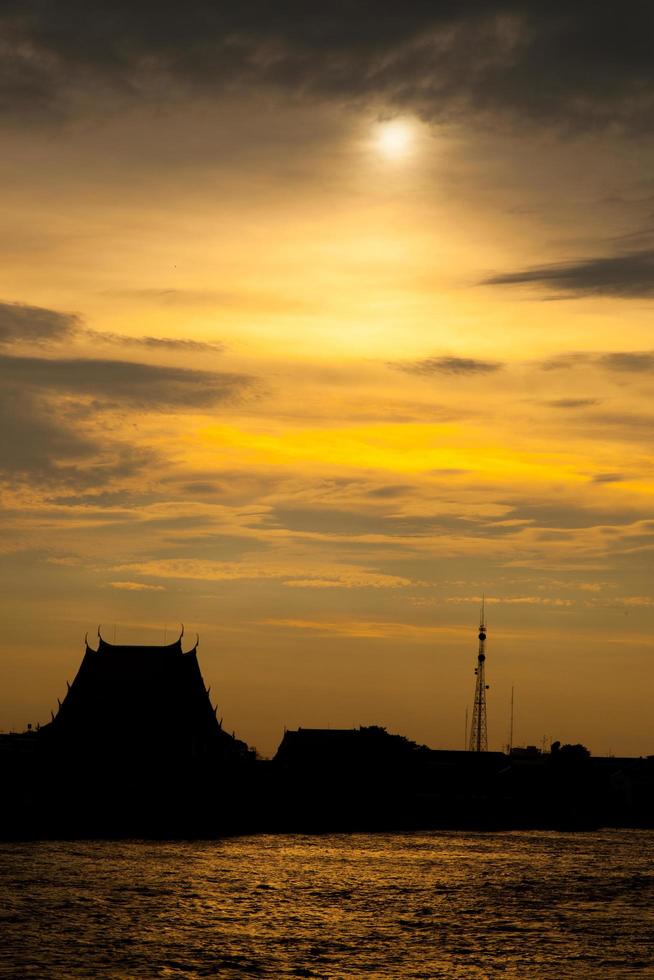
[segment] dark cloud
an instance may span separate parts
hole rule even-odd
[[[150,336],[139,336],[133,337],[110,332],[101,332],[85,328],[82,319],[78,314],[53,310],[21,303],[0,303],[0,347],[19,343],[44,344],[86,337],[93,341],[123,346],[138,346],[160,351],[221,352],[225,349],[221,342],[205,342],[184,338],[162,338]]]
[[[259,470],[253,466],[246,470],[228,469],[199,471],[194,468],[192,473],[176,471],[161,477],[160,485],[165,488],[165,494],[178,498],[186,496],[192,499],[220,499],[220,504],[237,507],[255,505],[265,510],[265,504],[261,503],[270,494],[278,490],[284,478],[277,471]]]
[[[592,422],[603,430],[603,438],[607,439],[616,437],[625,439],[632,438],[642,441],[643,437],[651,439],[651,433],[654,429],[654,414],[641,413],[615,412],[596,413],[592,417]]]
[[[76,314],[57,312],[49,309],[17,303],[0,303],[0,345],[5,345],[23,342],[41,344],[49,341],[67,338],[79,328],[80,320]]]
[[[29,472],[45,474],[53,469],[56,461],[66,464],[88,456],[95,451],[90,441],[57,418],[41,400],[12,386],[7,388],[0,384],[0,472],[19,473]]]
[[[606,472],[608,473],[599,473],[594,475],[591,482],[598,483],[610,483],[621,482],[626,478],[623,474],[614,472],[612,473]]]
[[[598,353],[574,352],[557,355],[539,364],[540,368],[548,371],[573,368],[579,366],[594,365],[615,373],[648,373],[654,370],[654,351],[615,351]],[[576,407],[598,403],[598,399],[561,399],[547,403],[557,407]]]
[[[226,533],[223,528],[212,527],[209,519],[206,520],[207,529],[206,533],[190,533],[187,529],[178,533],[161,533],[155,528],[156,533],[153,537],[153,544],[148,554],[154,559],[159,557],[167,560],[172,558],[185,557],[195,559],[204,558],[215,561],[218,554],[223,561],[237,560],[243,556],[266,551],[274,550],[268,542],[249,537]]]
[[[315,533],[348,537],[374,534],[379,535],[420,535],[428,533],[438,524],[437,519],[407,518],[397,518],[354,510],[302,507],[276,507],[268,514],[262,516],[260,523],[266,527],[281,528],[301,533]]]
[[[568,530],[596,527],[623,527],[633,525],[649,515],[647,511],[639,512],[632,510],[621,511],[617,509],[604,511],[564,504],[536,504],[524,503],[512,508],[501,520],[506,521],[526,521],[533,527]]]
[[[370,497],[382,499],[392,499],[406,495],[412,489],[410,485],[400,484],[394,485],[385,485],[369,490],[367,495]]]
[[[604,296],[630,299],[654,297],[654,248],[613,256],[592,258],[543,266],[492,276],[482,282],[486,285],[537,285],[574,296]]]
[[[96,93],[102,82],[125,95],[170,97],[172,86],[213,93],[253,86],[276,87],[293,95],[360,101],[412,110],[429,119],[458,119],[466,113],[478,116],[505,114],[518,119],[585,129],[613,125],[649,131],[654,117],[654,61],[651,56],[654,8],[641,0],[627,0],[618,7],[608,0],[579,0],[568,4],[538,0],[405,0],[359,0],[318,5],[296,0],[248,0],[239,4],[219,4],[209,0],[188,0],[184,5],[165,0],[154,6],[120,0],[58,0],[57,4],[33,0],[5,0],[0,18],[4,52],[0,77],[2,107],[18,116],[63,112],[70,88]]]
[[[464,375],[472,375],[489,373],[501,369],[503,365],[498,362],[487,361],[464,357],[446,356],[430,357],[412,362],[391,362],[390,366],[408,373],[429,376],[437,374]]]
[[[395,537],[419,538],[445,534],[459,534],[469,537],[495,537],[510,536],[520,531],[514,527],[491,520],[472,521],[459,516],[442,514],[397,516],[342,509],[299,507],[275,507],[268,513],[260,517],[256,525],[275,529],[282,528],[299,533],[333,535],[346,538],[364,535],[382,535],[390,538]]]
[[[120,346],[135,346],[148,348],[153,350],[183,352],[210,352],[219,353],[224,352],[225,346],[220,342],[205,342],[182,338],[161,338],[149,336],[142,336],[132,337],[109,332],[86,331],[87,335],[97,341]]]
[[[222,493],[224,489],[222,485],[216,482],[202,481],[195,481],[180,485],[180,490],[191,497],[212,498]]]
[[[570,352],[553,356],[539,363],[539,367],[543,370],[549,371],[570,369],[576,366],[589,363],[592,359],[592,355],[579,352]]]
[[[156,350],[164,350],[198,352],[210,352],[219,353],[224,351],[225,347],[221,342],[205,342],[188,339],[161,338],[146,336],[126,340],[126,343],[144,347]]]
[[[6,479],[22,480],[26,477],[51,480],[57,487],[68,486],[77,491],[129,478],[154,463],[155,455],[149,450],[107,439],[101,442],[87,430],[86,424],[102,407],[119,406],[159,411],[204,408],[235,401],[253,390],[254,381],[247,376],[121,361],[9,356],[0,353],[0,471]]]
[[[113,481],[121,481],[140,473],[156,461],[156,455],[149,449],[132,446],[110,439],[104,439],[101,445],[87,433],[64,411],[57,411],[47,398],[22,386],[7,384],[0,371],[0,476],[4,482],[14,483],[31,482],[37,489],[41,484],[60,489],[67,488],[75,492],[96,487],[105,487]]]
[[[72,465],[62,465],[61,458],[51,455],[48,477],[61,488],[68,488],[72,492],[105,488],[109,485],[122,482],[151,471],[153,467],[161,464],[161,457],[149,448],[130,445],[106,438],[100,445],[97,441],[84,440],[84,453],[74,460]],[[74,428],[64,419],[60,421],[62,436],[80,440]]]
[[[98,490],[94,492],[86,493],[79,492],[55,495],[49,498],[48,502],[54,505],[62,507],[102,509],[116,508],[121,510],[146,505],[158,499],[155,493],[134,493],[124,489],[119,490]]]
[[[90,396],[99,401],[154,409],[206,407],[218,403],[232,402],[253,391],[255,383],[253,378],[243,375],[148,364],[123,360],[95,359],[57,359],[0,355],[0,383],[15,388],[44,392],[65,392],[73,395]]]
[[[630,351],[626,352],[613,352],[598,356],[598,361],[601,365],[609,370],[617,372],[637,373],[650,372],[654,369],[654,352],[650,351]]]
[[[573,409],[593,406],[599,404],[599,400],[594,398],[564,398],[560,399],[552,400],[546,403],[554,408],[569,409]]]

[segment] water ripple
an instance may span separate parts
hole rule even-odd
[[[320,980],[490,980],[564,980],[648,978],[654,977],[654,833],[642,831],[607,831],[583,834],[540,833],[468,834],[461,833],[306,836],[263,836],[208,842],[45,842],[0,844],[0,925],[4,947],[0,977],[42,980],[133,980],[217,978],[316,978]]]

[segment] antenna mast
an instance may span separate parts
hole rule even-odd
[[[476,681],[469,745],[469,752],[484,752],[488,750],[487,735],[486,692],[488,686],[485,682],[485,662],[486,658],[485,651],[486,632],[485,617],[485,597],[482,598],[478,639],[479,643],[477,665],[475,669]]]
[[[509,735],[508,744],[508,753],[510,756],[513,746],[514,722],[514,688],[512,685],[511,690],[510,713]]]

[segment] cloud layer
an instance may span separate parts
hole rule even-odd
[[[244,374],[205,370],[122,359],[56,356],[62,341],[74,342],[91,336],[95,341],[136,345],[165,352],[203,353],[218,348],[187,339],[131,338],[85,330],[78,315],[17,303],[0,303],[0,345],[49,349],[41,356],[0,353],[0,473],[17,480],[30,473],[83,486],[114,477],[132,475],[153,460],[153,452],[113,437],[105,430],[102,440],[94,430],[101,414],[113,411],[169,412],[208,411],[216,406],[236,403],[257,391],[257,380]]]
[[[472,696],[479,596],[489,595],[492,740],[498,746],[511,684],[521,691],[525,740],[569,722],[569,739],[605,748],[603,724],[625,729],[620,749],[649,753],[633,703],[647,669],[651,638],[651,404],[654,358],[649,311],[654,270],[651,230],[654,98],[653,11],[643,3],[481,0],[210,3],[8,0],[0,6],[0,86],[3,300],[0,309],[0,490],[4,518],[0,549],[6,675],[0,689],[15,715],[0,707],[0,726],[48,717],[52,678],[75,671],[81,620],[117,623],[119,637],[158,643],[172,617],[200,630],[206,674],[243,736],[271,749],[284,724],[388,723],[430,745],[458,744],[464,706]],[[409,137],[405,154],[389,158],[379,145],[386,121],[397,116]],[[20,674],[34,678],[34,707],[8,693]]]
[[[172,86],[215,95],[234,88],[273,86],[288,94],[371,102],[414,111],[429,119],[450,120],[463,114],[506,116],[523,121],[588,128],[611,125],[651,130],[654,71],[650,50],[654,13],[648,5],[632,0],[617,9],[607,0],[569,4],[511,0],[463,0],[430,4],[415,0],[399,5],[389,0],[360,0],[353,4],[336,3],[318,8],[295,0],[275,4],[254,0],[238,5],[217,5],[206,0],[158,4],[155,10],[121,0],[112,3],[63,0],[55,5],[29,0],[4,3],[0,24],[5,47],[1,85],[5,112],[41,114],[63,112],[72,88],[104,83],[125,96],[160,95]]]

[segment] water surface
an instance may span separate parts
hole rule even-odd
[[[305,836],[261,836],[206,842],[48,842],[0,844],[0,931],[4,952],[0,958],[1,978],[133,980],[137,978],[307,978],[394,980],[501,977],[528,980],[653,978],[654,974],[654,832],[606,831],[597,833],[520,832],[485,834],[454,833]]]

